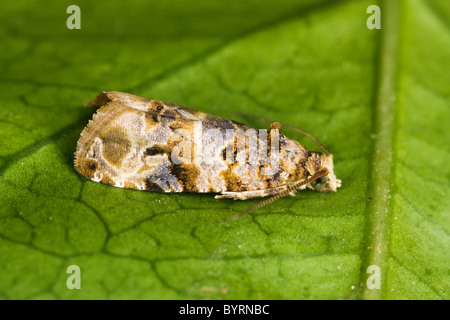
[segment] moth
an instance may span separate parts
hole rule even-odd
[[[216,198],[245,199],[274,196],[241,213],[239,216],[269,203],[283,196],[295,195],[298,189],[310,188],[322,192],[334,192],[342,183],[337,179],[333,171],[333,155],[313,137],[305,133],[320,145],[325,154],[308,150],[305,146],[281,134],[279,122],[272,123],[269,129],[256,129],[236,122],[158,100],[144,98],[122,92],[104,91],[86,106],[100,106],[82,133],[77,145],[74,161],[76,170],[82,175],[91,180],[118,187],[157,192],[184,192],[217,193]]]

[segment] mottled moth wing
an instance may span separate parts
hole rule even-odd
[[[244,199],[279,194],[295,194],[294,186],[308,187],[321,191],[335,191],[340,184],[333,172],[333,156],[310,151],[299,143],[278,133],[278,125],[272,124],[270,133],[263,129],[258,130],[235,122],[198,111],[151,99],[147,99],[121,92],[101,92],[90,105],[101,106],[82,133],[78,143],[75,155],[75,167],[78,172],[91,180],[119,187],[158,192],[210,192],[221,193],[220,198]],[[268,170],[273,168],[272,153],[276,154],[276,170]],[[267,161],[270,152],[271,161]]]
[[[228,190],[226,181],[218,174],[225,167],[213,162],[208,165],[195,164],[192,155],[195,151],[191,149],[191,159],[185,159],[180,163],[174,163],[172,155],[176,156],[183,152],[172,153],[178,144],[189,135],[191,140],[196,138],[192,135],[196,123],[201,123],[203,130],[210,128],[217,128],[222,131],[239,127],[244,129],[249,128],[229,120],[216,117],[194,110],[156,100],[146,99],[125,93],[115,92],[102,92],[90,105],[102,105],[80,136],[75,157],[75,167],[80,174],[92,180],[119,187],[160,192],[220,192]],[[194,148],[200,141],[191,141]],[[221,158],[217,161],[223,162]]]

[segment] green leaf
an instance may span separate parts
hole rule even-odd
[[[0,50],[0,259],[0,298],[10,299],[450,299],[449,145],[450,97],[448,62],[450,54],[449,6],[445,0],[365,1],[195,1],[109,1],[105,2],[77,1],[81,11],[81,30],[68,30],[66,24],[68,2],[46,3],[24,0],[5,2],[0,13],[0,33],[4,50]],[[159,194],[116,188],[92,182],[78,175],[73,167],[73,155],[79,135],[94,112],[82,106],[102,90],[116,90],[167,101],[256,126],[262,125],[236,114],[241,111],[297,126],[316,135],[334,154],[336,174],[344,183],[333,195],[306,190],[228,223],[221,222],[262,200],[216,200],[211,194]],[[367,6],[377,3],[381,9],[381,29],[367,29]],[[67,289],[68,266],[77,264],[81,271],[81,289]],[[367,268],[374,265],[381,269],[381,289],[369,289]],[[313,149],[318,148],[304,137],[285,128],[284,133]]]

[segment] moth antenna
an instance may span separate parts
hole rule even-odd
[[[328,174],[328,170],[325,169],[318,172],[309,178],[300,182],[294,184],[290,186],[284,191],[277,194],[272,197],[261,202],[223,221],[228,222],[239,218],[252,211],[256,210],[273,202],[277,200],[282,197],[286,196],[293,191],[305,185],[310,183],[319,178]]]
[[[306,136],[319,146],[327,155],[331,154],[329,150],[316,138],[311,134],[305,131],[285,123],[280,123],[281,125],[290,129],[298,132]],[[243,112],[238,112],[238,114],[248,117],[250,117],[260,121],[260,122],[271,123],[271,122],[263,118],[253,115]]]
[[[312,140],[314,142],[328,155],[332,154],[330,152],[319,140],[309,133],[305,131],[295,127],[287,124],[281,123],[282,125],[300,133],[306,136]]]

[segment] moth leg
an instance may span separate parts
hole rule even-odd
[[[274,195],[286,190],[289,187],[286,185],[284,186],[280,186],[280,187],[263,190],[248,191],[236,192],[229,192],[225,191],[220,194],[221,195],[216,195],[215,198],[218,199],[231,198],[235,200],[245,200],[253,198],[265,197],[267,196]],[[292,196],[296,194],[296,190],[293,191],[288,194]]]
[[[231,198],[235,200],[243,200],[260,197],[264,197],[270,194],[265,193],[265,190],[256,190],[258,191],[254,191],[234,192],[229,192],[223,191],[220,195],[216,195],[215,198],[218,199]]]

